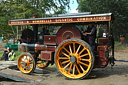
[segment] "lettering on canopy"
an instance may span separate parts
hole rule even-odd
[[[25,20],[21,21],[23,20],[19,21],[9,21],[9,25],[21,25],[34,24],[48,24],[61,23],[68,23],[81,22],[90,22],[103,21],[110,21],[111,20],[111,16],[99,16],[95,17],[89,17],[75,18],[67,18],[53,19],[47,19],[33,20]]]

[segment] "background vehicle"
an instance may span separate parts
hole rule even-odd
[[[110,59],[111,64],[114,60],[114,41],[111,26],[110,22],[111,23],[114,19],[114,17],[112,13],[100,14],[95,14],[77,13],[79,14],[69,15],[58,15],[54,17],[42,18],[23,19],[11,20],[9,21],[9,25],[27,25],[32,26],[32,30],[28,29],[23,29],[22,34],[20,41],[22,46],[22,50],[23,52],[19,57],[18,62],[18,66],[20,71],[27,74],[32,73],[35,69],[36,65],[40,67],[40,68],[44,68],[48,66],[49,64],[53,65],[55,62],[57,68],[62,75],[68,78],[75,79],[82,79],[88,76],[88,75],[92,70],[94,68],[103,68],[107,66]],[[86,41],[86,37],[84,36],[83,32],[89,23],[90,23],[94,24],[97,28],[97,42],[96,40],[97,47],[97,51],[94,55],[90,46]],[[105,34],[105,36],[102,35]]]

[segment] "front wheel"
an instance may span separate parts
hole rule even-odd
[[[29,53],[27,53],[23,52],[19,57],[18,62],[18,67],[21,72],[26,74],[30,74],[31,73],[35,70],[36,66],[34,57]]]
[[[60,73],[66,77],[72,79],[82,79],[88,76],[88,75],[91,71],[93,69],[94,61],[94,56],[90,46],[85,41],[78,39],[70,39],[66,40],[61,43],[60,44],[57,48],[55,54],[55,60],[54,58],[56,66]]]

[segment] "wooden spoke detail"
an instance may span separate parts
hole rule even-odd
[[[83,72],[85,71],[83,67],[79,64],[80,67]]]
[[[77,70],[80,75],[81,73],[76,63],[75,65]]]
[[[69,55],[70,53],[64,46],[63,48]]]
[[[68,67],[71,63],[70,61],[64,68],[64,69]]]
[[[70,56],[63,52],[62,53],[62,54],[69,58],[70,58]]]
[[[79,61],[79,63],[87,67],[90,66],[84,63]]]
[[[87,53],[85,54],[84,54],[78,57],[82,57],[90,55]]]
[[[70,53],[72,54],[71,44],[70,46],[69,44]]]
[[[29,60],[29,63],[33,63],[32,59],[30,62]]]
[[[83,48],[79,53],[79,56],[84,50],[85,52],[86,48]]]
[[[75,54],[75,56],[78,52],[81,46],[80,44]]]
[[[64,64],[70,62],[70,60],[69,60],[62,62],[62,64]]]
[[[59,59],[64,59],[65,60],[70,58],[64,57],[59,57]]]
[[[72,67],[72,62],[69,68],[68,72],[69,74]]]
[[[75,65],[74,63],[73,70],[73,76],[75,73]]]
[[[79,59],[83,61],[91,62],[91,60],[89,59]]]

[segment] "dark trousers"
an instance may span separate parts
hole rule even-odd
[[[8,54],[5,54],[5,61],[8,61]]]
[[[88,40],[89,45],[92,47],[92,51],[95,52],[96,52],[96,48],[95,39],[97,39],[93,37],[89,37]]]

